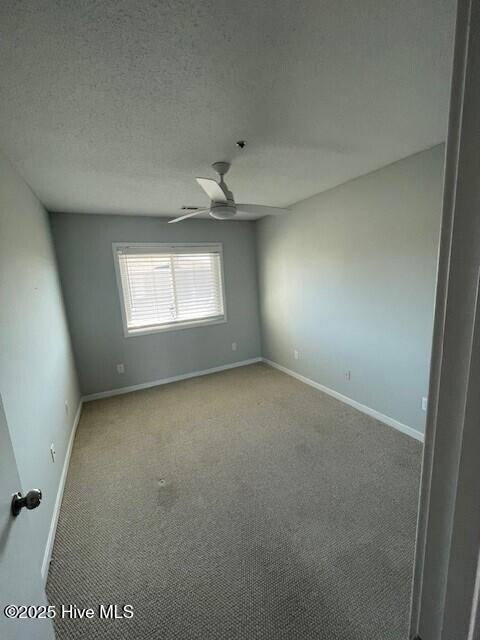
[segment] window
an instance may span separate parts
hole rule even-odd
[[[222,248],[221,244],[209,245],[132,244],[114,243],[113,249],[121,302],[125,336],[222,322],[226,321],[225,311],[223,277]]]

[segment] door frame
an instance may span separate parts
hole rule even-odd
[[[458,0],[449,120],[446,150],[443,203],[429,394],[416,546],[410,628],[410,637],[422,640],[475,640],[479,639],[480,545],[480,467],[478,460],[480,449],[480,314],[479,287],[480,265],[480,89],[480,2],[476,0]]]

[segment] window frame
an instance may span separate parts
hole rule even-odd
[[[185,243],[119,242],[112,242],[112,248],[113,258],[124,336],[126,338],[158,333],[188,329],[204,326],[223,324],[227,322],[227,304],[225,292],[225,284],[223,242]],[[210,319],[203,318],[153,326],[149,328],[129,329],[125,305],[125,300],[118,256],[118,251],[126,248],[133,249],[137,248],[141,250],[149,249],[161,251],[170,250],[168,251],[175,254],[175,249],[204,249],[207,254],[209,249],[220,254],[220,270],[221,292],[223,303],[223,316]]]

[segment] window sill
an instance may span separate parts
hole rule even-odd
[[[198,327],[222,324],[227,322],[227,316],[210,320],[209,319],[205,319],[194,321],[188,321],[180,323],[174,323],[166,325],[156,326],[147,328],[131,329],[124,331],[124,337],[129,338],[144,335],[182,330],[187,329],[192,329]]]

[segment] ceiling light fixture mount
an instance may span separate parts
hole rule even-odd
[[[245,148],[247,143],[246,140],[240,140],[236,142],[236,146],[241,149],[243,149]]]

